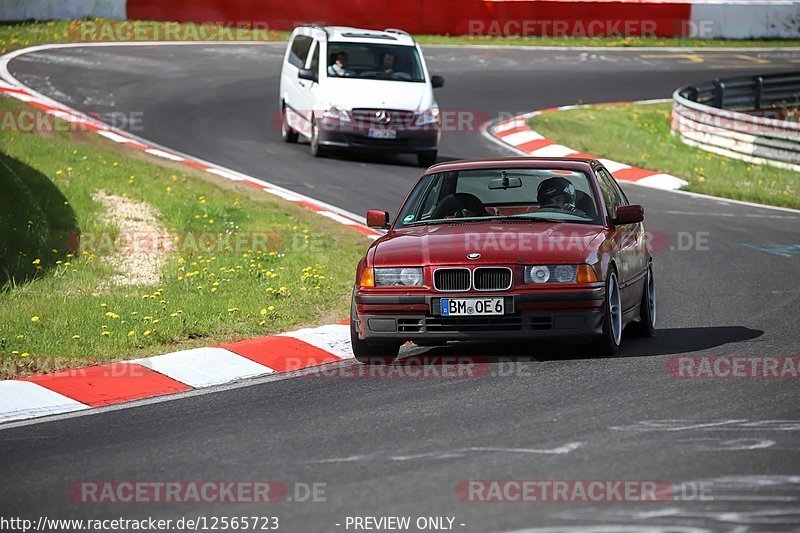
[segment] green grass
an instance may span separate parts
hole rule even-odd
[[[679,176],[690,182],[685,190],[717,196],[773,205],[800,208],[800,173],[764,165],[755,165],[706,152],[683,144],[678,136],[673,136],[670,131],[670,103],[654,104],[618,104],[594,106],[543,114],[530,119],[530,124],[533,129],[552,140],[593,156],[611,159],[631,165]]]
[[[153,163],[157,160],[86,133],[54,133],[47,136],[3,130],[0,141],[0,188],[3,192],[0,244],[9,280],[0,291],[0,378],[43,372],[281,332],[297,327],[343,320],[347,315],[355,265],[368,243],[363,236],[292,203],[247,186],[222,180],[206,173]],[[91,198],[98,189],[147,203],[159,211],[159,222],[175,235],[228,234],[235,249],[206,251],[180,240],[179,249],[168,253],[160,284],[153,286],[109,286],[114,270],[106,260],[113,249],[98,244],[97,236],[106,236],[117,228],[100,221],[104,208]],[[0,114],[19,111],[24,104],[0,97]],[[80,250],[70,249],[69,241],[75,227],[82,233]],[[268,244],[261,250],[247,250],[252,235]],[[246,238],[239,246],[235,237]]]
[[[420,44],[461,45],[542,46],[575,47],[580,46],[615,47],[689,47],[694,48],[717,47],[787,47],[800,46],[800,40],[776,39],[742,40],[634,37],[532,37],[512,36],[508,37],[482,36],[419,35],[414,36]],[[25,47],[49,43],[77,42],[86,39],[81,37],[81,21],[52,21],[46,22],[0,23],[0,54]],[[235,39],[248,40],[255,39],[260,40],[287,41],[291,32],[283,31],[255,32],[241,31]],[[128,21],[126,23],[139,24],[144,28],[144,38],[164,38],[166,29],[176,23]],[[191,35],[186,33],[187,25],[180,25],[182,36]],[[214,28],[204,24],[204,29]],[[100,24],[105,21],[98,19],[96,23]]]

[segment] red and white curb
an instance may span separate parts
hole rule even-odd
[[[216,347],[205,347],[157,356],[13,380],[0,381],[0,424],[46,416],[55,415],[189,391],[277,373],[289,372],[352,358],[348,325],[334,324],[267,337],[240,341]],[[9,61],[18,55],[39,50],[66,47],[71,45],[49,45],[16,51],[0,59],[0,94],[25,102],[43,112],[78,126],[85,131],[93,132],[111,141],[233,181],[241,182],[302,206],[373,239],[378,238],[382,233],[367,227],[363,217],[313,198],[297,193],[262,180],[156,144],[99,121],[81,112],[63,105],[23,85],[10,74],[7,67]]]
[[[0,424],[46,416],[66,413],[190,391],[273,374],[294,371],[352,358],[349,336],[349,324],[334,324],[272,336],[230,343],[215,347],[207,347],[175,352],[157,356],[13,380],[0,381]]]
[[[586,107],[591,105],[572,105],[535,111],[496,123],[488,128],[487,132],[490,137],[524,155],[538,157],[594,158],[589,155],[557,143],[547,138],[530,128],[528,121],[533,117],[546,113]],[[672,175],[645,169],[606,159],[599,159],[617,180],[636,183],[636,184],[664,190],[677,190],[689,183],[684,180]],[[653,100],[641,103],[653,103],[658,102]]]

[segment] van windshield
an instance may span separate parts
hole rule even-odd
[[[384,44],[333,42],[328,45],[327,72],[328,77],[334,77],[366,79],[375,79],[404,82],[413,82],[420,83],[425,82],[425,77],[416,47]]]

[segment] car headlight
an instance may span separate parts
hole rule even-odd
[[[599,281],[597,275],[593,267],[588,264],[581,264],[579,265],[544,265],[526,266],[524,272],[524,282],[527,284],[543,284],[548,283],[552,284],[565,283],[591,283]]]
[[[403,267],[405,268],[375,268],[374,271],[375,286],[421,286],[423,282],[423,272],[422,268]]]
[[[436,106],[434,106],[429,109],[419,113],[418,112],[416,121],[417,125],[421,126],[433,124],[438,124],[440,116],[440,109]]]
[[[592,268],[588,265],[537,265],[535,266],[526,266],[524,273],[524,280],[526,284],[563,283],[570,283],[596,281],[596,277]],[[587,271],[591,269],[591,274]]]
[[[328,110],[323,113],[323,118],[335,120],[343,122],[349,122],[351,119],[349,112],[345,109],[336,105],[332,105]]]

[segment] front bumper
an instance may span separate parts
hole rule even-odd
[[[397,130],[396,139],[377,139],[369,137],[369,130],[355,128],[347,130],[323,129],[319,132],[319,145],[335,149],[355,149],[367,151],[404,153],[417,153],[428,152],[437,150],[441,135],[440,130],[433,128],[405,129]]]
[[[357,294],[355,300],[358,316],[356,327],[364,341],[424,341],[553,338],[576,337],[587,338],[601,335],[604,310],[605,288],[599,287],[580,291],[514,294],[481,294],[480,297],[505,297],[506,314],[499,316],[473,316],[443,317],[438,314],[440,295],[395,295]],[[447,298],[475,298],[475,293],[447,294]]]

